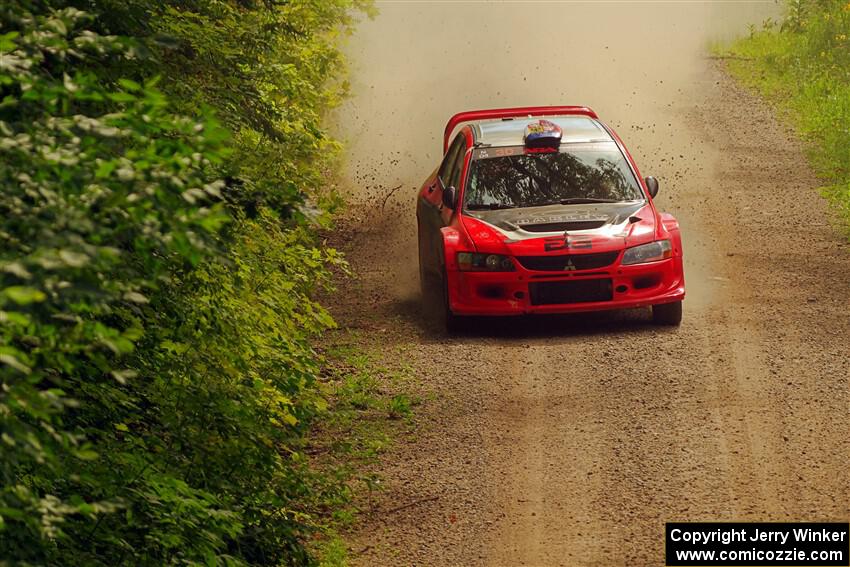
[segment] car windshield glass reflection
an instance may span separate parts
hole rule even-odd
[[[634,176],[619,148],[613,143],[585,144],[562,145],[559,152],[545,153],[525,153],[522,148],[498,148],[478,151],[478,157],[472,163],[464,200],[466,210],[486,210],[531,207],[555,204],[573,204],[629,201],[643,199]]]

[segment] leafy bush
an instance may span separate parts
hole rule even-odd
[[[349,23],[350,2],[100,1],[46,3],[21,0],[0,8],[0,185],[0,463],[0,561],[60,564],[310,564],[304,541],[322,527],[323,503],[348,497],[344,479],[326,478],[310,467],[304,450],[311,421],[328,411],[318,377],[322,360],[310,345],[314,337],[335,324],[314,298],[316,289],[329,286],[329,268],[343,265],[336,252],[316,247],[307,219],[311,203],[330,202],[322,184],[336,148],[319,127],[321,116],[342,92],[329,78],[342,70],[334,34]]]
[[[97,22],[102,32],[142,38],[159,74],[163,74],[163,87],[186,113],[210,104],[234,133],[236,154],[228,161],[226,175],[239,179],[240,191],[234,197],[251,210],[258,205],[268,205],[282,213],[298,215],[304,198],[331,197],[323,189],[338,145],[325,135],[321,122],[324,112],[339,101],[347,85],[338,79],[344,72],[344,62],[338,50],[338,38],[350,27],[352,10],[370,12],[368,0],[230,0],[100,0],[102,17]]]
[[[730,50],[742,58],[730,61],[730,68],[734,74],[788,110],[803,135],[812,142],[810,156],[818,172],[827,182],[827,191],[850,224],[850,4],[844,0],[789,0],[787,18],[780,28],[770,27],[735,43]]]

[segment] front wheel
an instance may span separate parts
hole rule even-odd
[[[461,331],[463,327],[463,317],[454,314],[450,307],[449,297],[448,280],[447,275],[444,270],[443,275],[443,321],[445,330],[450,334]]]
[[[429,290],[429,283],[428,279],[429,274],[427,268],[427,258],[423,247],[422,230],[421,226],[417,225],[418,254],[420,290],[422,300],[425,301]]]
[[[681,324],[683,311],[682,306],[682,301],[677,301],[677,302],[653,305],[652,308],[652,316],[654,324],[669,326],[677,326]]]

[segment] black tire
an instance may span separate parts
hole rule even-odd
[[[679,326],[682,320],[683,309],[682,308],[682,301],[679,301],[671,303],[652,305],[652,317],[655,324],[667,326]]]
[[[464,318],[453,313],[449,305],[449,293],[448,288],[447,275],[443,271],[442,280],[442,290],[443,322],[446,333],[453,334],[462,331]]]
[[[417,244],[418,254],[419,278],[421,298],[424,303],[427,299],[427,295],[429,290],[428,272],[426,266],[426,261],[423,254],[422,239],[422,230],[417,218]]]
[[[423,261],[421,250],[420,247],[419,258],[419,273],[420,293],[422,301],[426,301],[426,297],[428,292],[428,274]]]

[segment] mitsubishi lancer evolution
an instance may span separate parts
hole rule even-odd
[[[463,316],[498,316],[607,310],[651,306],[653,321],[665,325],[678,325],[682,318],[682,302],[685,295],[680,230],[675,217],[657,211],[653,202],[659,183],[652,177],[642,178],[634,161],[615,132],[588,107],[564,106],[517,108],[463,112],[451,117],[444,131],[442,162],[423,184],[418,194],[417,213],[420,278],[424,294],[437,291],[447,328],[453,328]]]

